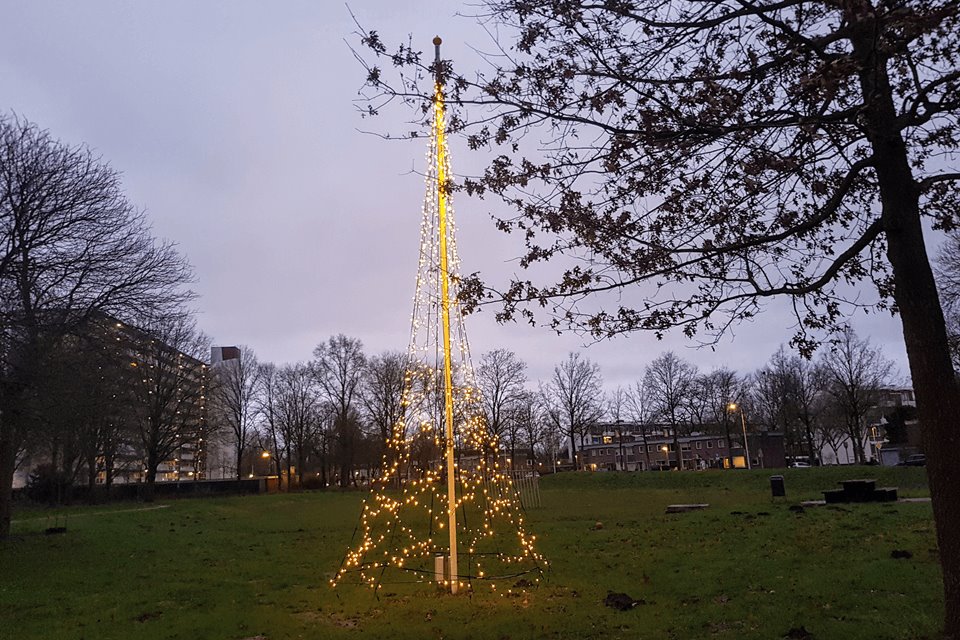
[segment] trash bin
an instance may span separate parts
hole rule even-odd
[[[784,477],[781,475],[774,475],[770,477],[770,482],[772,497],[785,497],[785,488]]]

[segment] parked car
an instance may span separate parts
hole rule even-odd
[[[925,455],[921,454],[914,454],[909,456],[904,460],[898,462],[896,466],[925,466],[926,462]]]
[[[790,464],[790,468],[810,468],[811,466],[809,462],[797,460],[798,461],[794,461]]]

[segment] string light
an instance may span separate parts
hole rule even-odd
[[[370,494],[364,502],[355,538],[331,584],[335,586],[350,577],[375,589],[394,580],[427,582],[434,579],[436,556],[459,556],[455,575],[446,575],[438,582],[444,586],[474,588],[474,583],[487,582],[496,593],[496,581],[511,581],[507,593],[539,582],[545,562],[534,546],[535,537],[525,531],[523,509],[509,473],[502,470],[498,439],[490,434],[485,421],[458,297],[460,261],[457,251],[453,209],[450,203],[451,168],[445,141],[443,86],[436,83],[433,124],[427,158],[426,189],[420,226],[420,246],[402,402],[402,416],[387,439],[380,475],[372,480]],[[447,450],[447,416],[452,416],[453,481],[450,485],[443,453]],[[448,486],[453,486],[455,518],[450,518]],[[444,300],[453,321],[443,331]],[[448,523],[456,522],[455,537],[450,535]],[[534,579],[517,582],[518,577],[530,574]],[[450,539],[455,539],[455,554],[451,554]],[[445,354],[445,333],[450,354]],[[448,396],[445,378],[450,380]]]

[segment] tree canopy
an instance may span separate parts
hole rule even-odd
[[[471,147],[495,152],[485,171],[461,185],[472,194],[501,196],[514,212],[498,216],[499,228],[523,236],[523,267],[567,256],[561,278],[547,283],[521,277],[502,286],[469,278],[465,293],[475,303],[494,297],[503,303],[500,318],[533,317],[542,306],[555,327],[579,327],[603,336],[640,328],[660,331],[679,325],[689,334],[715,335],[733,321],[754,316],[771,295],[791,296],[798,320],[795,344],[813,346],[812,330],[834,327],[845,311],[844,299],[860,305],[846,284],[868,278],[879,294],[865,303],[893,307],[890,263],[885,259],[876,142],[891,135],[903,137],[923,213],[942,226],[953,227],[958,209],[957,172],[941,160],[957,148],[960,29],[955,2],[746,2],[739,0],[705,3],[622,0],[594,3],[563,0],[491,0],[479,18],[499,37],[485,72],[455,75],[449,62],[442,65],[450,92],[450,128],[464,132]],[[417,71],[393,86],[376,64],[368,64],[368,88],[372,106],[392,97],[427,103],[429,70],[407,44],[390,53],[376,32],[366,32],[363,41],[392,64]],[[645,283],[640,296],[603,298],[602,309],[578,307],[581,298]]]

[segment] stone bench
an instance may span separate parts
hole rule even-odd
[[[826,504],[851,503],[894,502],[898,499],[898,488],[888,487],[876,488],[876,479],[852,479],[839,482],[843,489],[835,489],[822,491]]]

